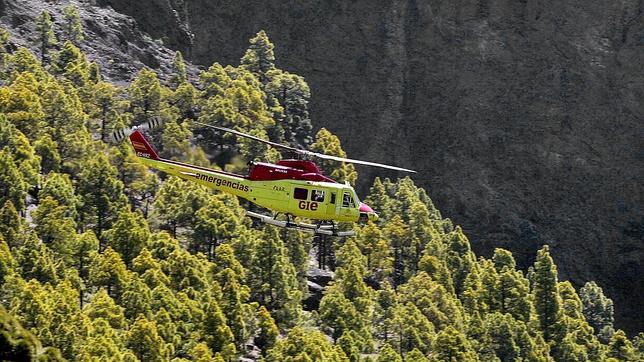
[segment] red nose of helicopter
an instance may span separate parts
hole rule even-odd
[[[366,215],[367,219],[367,220],[375,222],[377,220],[379,216],[378,215],[371,207],[364,203],[360,202],[359,211],[362,218],[362,215]]]

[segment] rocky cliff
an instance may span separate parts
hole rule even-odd
[[[155,0],[134,2],[123,0],[96,0],[101,9],[86,5],[87,11],[122,13],[136,18],[131,26],[182,52],[195,63],[207,66],[214,61],[236,64],[246,48],[248,39],[263,28],[274,42],[279,66],[305,76],[312,89],[311,113],[315,125],[327,127],[340,136],[350,156],[418,169],[415,181],[426,188],[444,214],[463,226],[477,252],[488,256],[495,246],[511,249],[524,267],[530,264],[538,246],[549,243],[561,276],[579,285],[594,278],[615,301],[617,325],[632,332],[644,330],[644,280],[642,272],[644,229],[642,180],[644,176],[644,71],[644,25],[641,0],[610,2],[571,0],[549,3],[528,0],[390,1],[263,1]],[[369,169],[359,169],[364,190],[375,175],[396,176]]]

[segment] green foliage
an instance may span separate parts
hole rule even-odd
[[[388,344],[385,344],[381,349],[378,357],[377,362],[402,362],[403,360],[399,354]]]
[[[50,347],[43,351],[40,341],[31,333],[22,326],[17,319],[10,314],[0,305],[0,360],[7,361],[47,360],[47,356],[53,356],[48,360],[63,360],[55,357],[60,353]]]
[[[439,361],[479,361],[477,354],[473,350],[469,342],[464,335],[452,327],[450,326],[438,334],[434,340],[433,347],[432,360]]]
[[[117,218],[120,212],[125,206],[127,201],[123,191],[123,183],[116,178],[117,174],[117,170],[109,164],[108,158],[101,154],[97,155],[99,156],[88,161],[88,163],[78,176],[77,192],[81,199],[79,211],[80,215],[80,225],[83,227],[91,227],[95,234],[104,242],[103,231],[110,229]]]
[[[274,45],[270,41],[265,31],[261,30],[255,37],[250,40],[250,46],[241,60],[241,65],[256,75],[264,83],[268,81],[267,73],[276,68],[275,65]]]
[[[277,342],[274,347],[270,350],[266,359],[267,362],[323,361],[336,362],[347,361],[347,357],[342,350],[333,348],[327,339],[325,335],[315,330],[306,330],[301,327],[295,327],[288,332],[285,338]]]
[[[303,77],[286,72],[276,70],[270,72],[268,76],[271,81],[265,86],[265,90],[267,97],[267,102],[269,106],[273,103],[271,108],[277,119],[283,133],[283,140],[295,147],[306,148],[311,144],[312,140],[310,135],[312,128],[308,110],[308,104],[310,97],[310,90]],[[281,107],[279,111],[274,108]],[[279,132],[279,130],[273,132]]]
[[[0,210],[0,234],[9,247],[10,248],[16,248],[22,244],[23,237],[22,233],[24,220],[20,218],[19,214],[10,200],[7,200]]]
[[[594,329],[595,333],[603,343],[607,343],[614,333],[613,324],[613,304],[612,300],[605,296],[602,289],[593,281],[586,283],[580,290],[580,296],[583,307],[583,313],[585,318]]]
[[[81,21],[78,10],[74,5],[69,5],[63,8],[64,22],[65,20],[64,28],[65,34],[67,39],[77,45],[84,40],[84,33],[82,27]]]
[[[131,111],[137,124],[141,123],[148,120],[159,113],[161,106],[161,86],[156,73],[147,68],[141,70],[136,78],[129,88],[128,91],[130,98],[130,103]]]
[[[266,351],[272,348],[276,341],[279,335],[279,331],[277,326],[274,320],[268,311],[264,306],[260,306],[258,313],[258,325],[259,331],[257,336],[255,340],[256,345],[263,351]]]
[[[178,50],[175,54],[173,61],[173,67],[172,71],[173,75],[171,79],[171,83],[175,88],[180,85],[185,83],[188,79],[187,75],[186,66],[182,53]]]
[[[549,254],[549,249],[547,245],[538,251],[534,267],[535,273],[535,284],[533,293],[534,295],[535,307],[540,327],[543,332],[544,339],[549,342],[553,341],[563,336],[563,332],[561,302],[557,287],[557,271],[553,261]]]
[[[250,269],[250,277],[248,283],[251,289],[251,299],[265,305],[280,326],[291,326],[297,323],[301,309],[300,301],[302,295],[295,274],[295,269],[289,259],[286,247],[274,228],[266,227],[258,237],[255,248],[256,256]]]
[[[128,332],[126,346],[131,349],[139,360],[144,361],[165,361],[169,359],[169,351],[164,341],[158,333],[156,323],[148,320],[143,316],[139,315]]]
[[[107,245],[120,254],[125,264],[129,266],[134,258],[148,245],[148,241],[150,234],[147,223],[141,214],[127,210],[123,210],[119,214],[118,218],[111,229],[104,233],[104,237],[107,241]]]
[[[50,14],[45,9],[36,19],[36,27],[38,34],[38,40],[41,53],[41,62],[45,63],[48,51],[51,46],[56,45],[57,41],[56,37],[53,30],[53,24],[52,19]]]

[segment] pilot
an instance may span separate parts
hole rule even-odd
[[[349,194],[348,193],[344,193],[343,198],[343,207],[350,207],[351,205],[351,198]]]

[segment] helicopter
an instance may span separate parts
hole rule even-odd
[[[322,174],[319,168],[311,159],[317,158],[378,167],[407,172],[415,173],[414,170],[372,162],[345,158],[314,152],[265,140],[233,129],[192,121],[201,126],[247,138],[296,154],[299,159],[282,159],[275,164],[264,162],[249,162],[249,170],[247,175],[241,175],[161,158],[142,132],[160,125],[160,119],[152,119],[142,125],[115,131],[112,135],[113,140],[118,141],[128,136],[137,157],[142,163],[150,167],[187,180],[246,199],[252,203],[272,211],[274,215],[266,215],[246,210],[247,215],[260,222],[284,228],[340,237],[353,235],[353,231],[340,231],[337,227],[337,222],[358,222],[362,224],[378,220],[378,214],[366,204],[360,201],[353,187],[347,183],[340,183]],[[316,220],[315,224],[291,221],[296,217]],[[276,219],[279,214],[286,215],[286,221]]]

